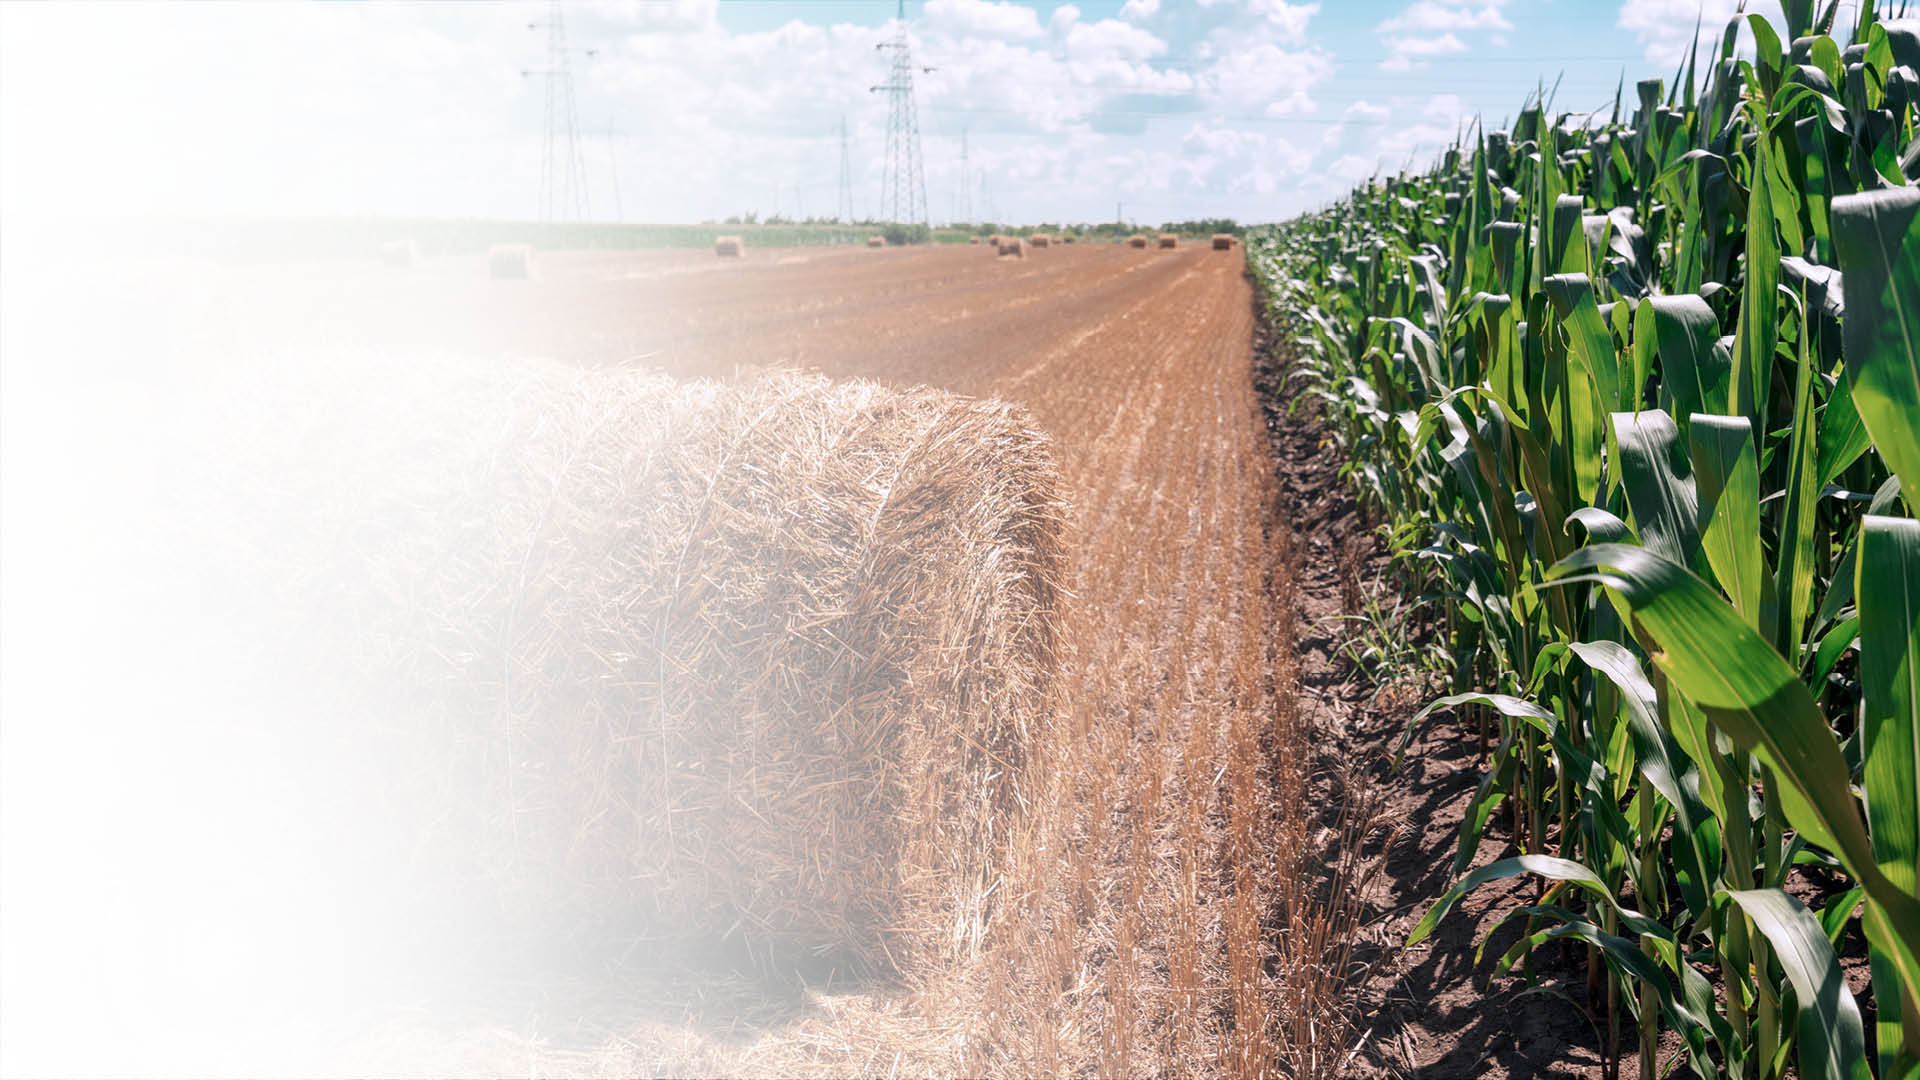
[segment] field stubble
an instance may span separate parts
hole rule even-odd
[[[473,260],[427,259],[416,269],[214,273],[186,301],[251,314],[247,322],[180,319],[171,354],[145,353],[144,363],[190,364],[214,347],[229,351],[284,344],[288,326],[314,330],[303,347],[533,352],[580,364],[644,364],[678,376],[728,374],[751,362],[1004,398],[1026,406],[1052,436],[1072,509],[1057,712],[1036,726],[1027,816],[1015,836],[995,918],[975,958],[887,983],[793,987],[603,958],[598,970],[482,988],[460,1021],[431,1028],[390,1016],[351,1065],[386,1072],[873,1074],[884,1073],[1333,1075],[1344,1059],[1346,1035],[1337,1009],[1346,893],[1359,867],[1333,854],[1359,822],[1327,819],[1308,804],[1315,759],[1293,652],[1299,603],[1290,569],[1294,539],[1279,516],[1269,444],[1251,378],[1254,311],[1241,253],[1076,244],[1013,263],[972,248],[793,255],[754,249],[738,261],[691,253],[549,257],[536,281],[491,283]],[[220,324],[217,342],[193,336]]]

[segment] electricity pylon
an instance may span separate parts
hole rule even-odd
[[[916,111],[913,96],[913,66],[903,0],[899,0],[896,40],[877,44],[875,49],[892,52],[892,60],[888,82],[870,88],[871,92],[887,91],[889,97],[889,120],[880,209],[881,218],[889,222],[927,224],[927,209]]]
[[[571,52],[566,44],[562,0],[552,0],[547,18],[528,23],[528,29],[547,29],[547,65],[541,69],[522,69],[522,77],[543,76],[545,87],[545,128],[542,176],[542,200],[546,221],[586,220],[589,210],[586,175],[580,144],[570,63]],[[591,58],[595,50],[584,51]]]

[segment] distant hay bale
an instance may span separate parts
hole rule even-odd
[[[887,242],[885,237],[880,235],[873,235],[868,237],[866,244],[869,248],[883,248],[887,246]]]
[[[533,248],[527,244],[498,244],[491,247],[488,253],[489,277],[496,279],[525,279],[533,276]]]
[[[1235,238],[1232,234],[1224,233],[1212,235],[1211,240],[1212,249],[1216,251],[1225,251],[1233,249]]]
[[[743,257],[745,248],[744,239],[739,236],[717,236],[715,243],[715,255],[722,257]]]
[[[1136,234],[1128,238],[1127,243],[1129,247],[1140,249],[1148,248],[1148,237]]]
[[[986,242],[988,246],[994,249],[997,255],[998,249],[1006,238],[1000,234],[994,234],[988,238]]]
[[[1002,237],[997,246],[997,254],[1002,257],[1011,257],[1024,258],[1026,253],[1026,246],[1022,239],[1017,237]]]
[[[1161,249],[1173,249],[1177,248],[1179,239],[1176,234],[1168,233],[1159,234],[1158,241],[1158,247]]]
[[[1073,234],[1068,234],[1061,238],[1063,244],[1072,244],[1076,242],[1076,236]]]
[[[388,266],[398,268],[409,268],[419,261],[420,256],[417,246],[413,240],[409,239],[387,241],[382,244],[380,250],[381,261]]]
[[[220,540],[214,567],[275,644],[267,648],[353,700],[315,707],[367,760],[390,759],[394,775],[369,784],[413,865],[442,867],[452,901],[421,904],[437,922],[484,896],[510,928],[487,941],[570,938],[622,928],[660,949],[727,940],[763,966],[823,962],[868,972],[972,953],[985,932],[1004,852],[1025,797],[1025,749],[1047,718],[1061,559],[1059,482],[1046,441],[1019,407],[939,392],[777,373],[735,382],[677,382],[633,369],[585,372],[537,362],[502,366],[408,361],[373,370],[296,371],[236,411],[253,434],[230,439],[220,463],[247,516],[195,525]]]
[[[1052,238],[1049,234],[1041,233],[1034,233],[1030,238],[1030,243],[1033,248],[1039,249],[1051,247]]]
[[[971,245],[978,245],[982,242],[980,237],[976,235],[968,237],[968,243]]]

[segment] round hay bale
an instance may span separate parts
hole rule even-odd
[[[990,247],[998,254],[998,250],[1000,246],[1006,238],[1000,234],[994,234],[987,239],[986,243]]]
[[[1158,241],[1158,249],[1173,249],[1177,248],[1179,239],[1176,234],[1168,233],[1159,234]]]
[[[498,244],[491,247],[488,253],[489,276],[494,279],[525,279],[533,277],[533,248],[527,244]]]
[[[968,241],[969,245],[980,245],[982,241],[980,237],[976,235],[972,236],[969,236]]]
[[[383,264],[396,268],[410,268],[419,261],[420,256],[417,246],[411,238],[384,242],[380,249],[380,257]]]
[[[1148,240],[1146,236],[1137,234],[1128,238],[1127,243],[1129,247],[1139,249],[1145,249],[1148,245]]]
[[[238,519],[187,515],[210,537],[207,574],[231,585],[233,631],[297,665],[326,695],[318,700],[266,679],[381,771],[346,789],[378,801],[403,866],[382,876],[381,896],[410,896],[433,933],[551,956],[557,941],[641,940],[649,950],[746,952],[757,965],[879,970],[972,953],[986,931],[1004,852],[1024,799],[1026,748],[1036,725],[1049,722],[1062,513],[1048,443],[1020,408],[933,391],[777,373],[736,382],[676,382],[632,369],[587,372],[536,362],[499,366],[413,361],[282,374],[267,397],[239,404],[217,460]]]
[[[1049,234],[1041,233],[1034,233],[1030,238],[1030,243],[1033,248],[1040,249],[1051,247],[1052,238]]]
[[[742,236],[717,236],[715,243],[715,255],[722,257],[740,257],[744,255],[745,245]]]
[[[887,246],[887,242],[884,236],[878,235],[872,235],[867,238],[866,246],[870,248],[883,248]]]
[[[1062,244],[1072,244],[1076,242],[1076,238],[1074,234],[1068,234],[1062,237]]]
[[[1232,234],[1224,233],[1212,235],[1211,240],[1212,251],[1227,251],[1232,249],[1236,240]]]
[[[1017,237],[1002,237],[997,247],[997,254],[1002,257],[1009,257],[1024,258],[1026,254],[1026,246],[1022,239]]]

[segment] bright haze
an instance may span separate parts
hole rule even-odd
[[[907,2],[930,218],[1020,221],[1279,219],[1335,198],[1359,179],[1430,159],[1478,114],[1496,123],[1564,70],[1555,107],[1610,110],[1618,81],[1672,75],[1701,16],[1712,39],[1734,7],[1732,0],[1416,0],[1409,2],[1290,3],[1285,0],[1085,0],[1081,3],[915,0]],[[331,2],[7,4],[0,8],[0,211],[6,218],[134,215],[540,217],[549,4]],[[877,216],[887,119],[884,84],[897,0],[570,0],[561,6],[590,219],[687,223],[739,214],[832,217],[839,198],[840,124],[847,124],[855,216]]]

